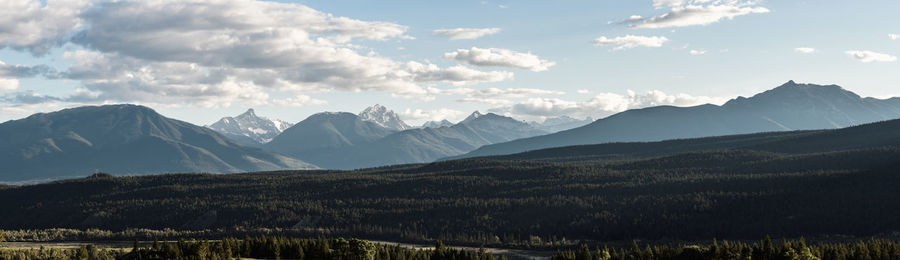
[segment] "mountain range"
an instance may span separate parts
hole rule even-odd
[[[274,120],[263,117],[256,116],[254,109],[250,108],[244,113],[234,117],[225,117],[207,127],[218,132],[227,137],[241,144],[249,146],[259,146],[270,141],[293,124],[280,120]]]
[[[252,171],[290,169],[310,169],[314,166],[297,159],[241,145],[209,129],[162,116],[150,108],[132,105],[108,105],[104,106],[88,106],[62,110],[56,112],[35,114],[23,119],[8,121],[0,125],[0,181],[15,181],[45,179],[56,179],[68,176],[85,176],[100,171],[126,175],[133,174],[180,172],[201,172],[228,173]]]
[[[739,97],[719,106],[710,104],[690,107],[659,106],[625,111],[569,130],[553,131],[591,122],[565,117],[547,119],[541,123],[530,123],[491,113],[484,114],[477,111],[455,125],[448,121],[428,123],[423,128],[413,128],[402,121],[396,113],[378,104],[359,113],[327,112],[315,114],[285,130],[286,123],[257,116],[252,109],[236,117],[226,117],[207,128],[164,117],[148,107],[129,105],[88,106],[34,115],[0,124],[0,181],[55,179],[68,176],[81,176],[100,171],[122,174],[138,174],[176,172],[211,172],[220,173],[309,168],[352,169],[400,164],[423,163],[446,159],[526,153],[507,157],[520,160],[538,153],[542,158],[565,157],[569,160],[593,160],[638,158],[712,149],[743,149],[747,140],[767,139],[772,140],[804,134],[811,131],[789,132],[785,131],[841,128],[900,118],[900,98],[883,99],[865,98],[835,85],[798,84],[792,81],[748,98]],[[619,146],[624,142],[652,142],[670,140],[659,144]],[[696,142],[678,139],[723,136]]]
[[[448,120],[444,119],[440,121],[428,121],[424,123],[421,127],[424,128],[433,128],[448,127],[453,125],[455,124],[451,122]]]
[[[351,169],[400,164],[429,162],[443,157],[459,155],[473,150],[483,145],[507,141],[547,133],[536,129],[524,122],[491,113],[485,114],[476,111],[460,123],[448,127],[411,129],[402,131],[395,131],[351,113],[322,113],[314,115],[290,128],[262,148],[268,150],[297,157],[321,167],[332,169]]]
[[[556,133],[485,146],[457,158],[510,154],[553,147],[618,142],[642,142],[672,139],[779,131],[839,128],[892,119],[900,118],[900,98],[883,99],[865,98],[835,85],[798,84],[792,80],[778,87],[753,96],[749,98],[739,97],[719,106],[710,104],[688,107],[659,106],[625,111],[596,121],[588,125]]]

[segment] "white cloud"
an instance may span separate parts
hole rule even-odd
[[[594,45],[599,46],[618,45],[612,50],[620,50],[638,47],[651,47],[655,48],[660,47],[666,42],[670,40],[666,37],[654,36],[650,37],[644,36],[627,35],[614,38],[600,37],[595,39],[593,43]]]
[[[321,105],[329,103],[324,100],[316,99],[306,95],[296,95],[298,96],[288,98],[280,99],[273,99],[271,103],[274,105],[284,107],[297,107],[311,105]]]
[[[625,95],[613,93],[599,93],[587,101],[570,101],[554,98],[530,98],[524,101],[516,103],[508,107],[494,110],[501,112],[506,112],[523,117],[541,117],[566,115],[578,118],[591,117],[600,118],[630,109],[633,109],[664,105],[683,106],[692,106],[710,103],[715,104],[721,104],[729,99],[723,98],[700,96],[694,96],[686,94],[678,94],[670,95],[658,90],[654,90],[643,94],[639,94],[629,90]]]
[[[442,108],[433,110],[411,109],[407,108],[406,110],[399,113],[400,117],[405,121],[417,125],[421,124],[427,121],[437,121],[446,120],[454,122],[458,121],[466,115],[466,113],[461,111],[446,108]]]
[[[494,106],[507,105],[514,103],[511,99],[517,99],[541,95],[562,95],[566,93],[561,91],[527,88],[504,88],[506,89],[497,88],[475,89],[462,87],[458,88],[443,89],[431,87],[427,87],[424,93],[419,93],[415,96],[408,96],[420,98],[424,95],[429,99],[433,99],[437,95],[454,95],[463,97],[457,100],[458,102],[489,104]],[[397,96],[406,97],[406,96],[397,94]]]
[[[892,40],[896,40],[900,39],[900,34],[889,34],[888,37]]]
[[[703,55],[707,53],[707,51],[705,50],[693,50],[693,49],[689,51],[690,55]]]
[[[897,60],[897,57],[892,55],[874,52],[870,51],[856,50],[850,50],[845,52],[846,54],[855,59],[865,63],[874,62],[893,62]]]
[[[807,54],[811,54],[816,52],[816,50],[815,48],[807,47],[799,47],[794,49],[795,52],[800,53]]]
[[[707,25],[718,22],[724,19],[733,19],[738,16],[759,13],[767,13],[771,11],[764,7],[758,6],[758,1],[724,0],[660,0],[654,2],[654,6],[658,9],[664,7],[672,8],[667,13],[653,17],[637,19],[631,18],[622,22],[632,28],[663,28]]]
[[[576,91],[579,94],[587,94],[591,93],[591,91],[586,89],[580,89]]]
[[[502,30],[499,28],[456,28],[452,29],[439,29],[432,31],[432,34],[435,35],[446,37],[452,40],[475,39],[494,34],[498,33]]]
[[[7,46],[39,53],[70,40],[81,49],[63,55],[73,63],[66,72],[57,72],[39,67],[16,67],[15,74],[54,75],[81,81],[84,92],[71,94],[79,100],[98,102],[108,101],[203,106],[228,106],[235,102],[254,104],[296,104],[303,99],[271,100],[268,93],[273,90],[287,91],[299,95],[332,91],[380,91],[400,95],[427,95],[427,91],[419,84],[434,83],[463,85],[512,79],[514,73],[503,71],[480,71],[462,66],[445,68],[413,62],[398,61],[378,55],[364,45],[365,41],[398,41],[414,38],[405,34],[409,27],[389,22],[357,20],[321,12],[300,4],[253,1],[162,0],[158,1],[102,1],[92,6],[84,2],[52,2],[42,7],[39,1],[22,1],[2,2],[11,8],[0,8],[0,15],[4,12],[21,16],[0,16],[0,26],[15,25],[12,29],[0,28],[0,48]]]
[[[14,90],[19,88],[19,81],[16,79],[4,78],[0,78],[0,91],[7,91]]]
[[[494,66],[518,68],[534,71],[546,71],[550,67],[555,65],[555,62],[544,60],[533,54],[517,52],[511,50],[495,48],[482,49],[482,48],[473,47],[470,49],[459,49],[454,52],[445,53],[443,56],[444,59],[453,60],[479,66]]]
[[[90,6],[90,2],[85,0],[47,1],[45,5],[41,0],[6,0],[0,2],[0,49],[7,47],[17,50],[23,50],[39,56],[45,54],[54,47],[59,46],[68,41],[68,36],[76,29],[82,26],[82,21],[79,15],[86,8]]]
[[[500,71],[489,71],[487,72],[475,70],[464,66],[454,66],[443,69],[433,64],[424,64],[416,62],[408,62],[406,66],[408,74],[411,75],[415,82],[446,82],[456,86],[469,85],[477,83],[490,82],[497,82],[513,78],[514,74],[512,72]]]
[[[653,0],[653,4],[655,8],[671,7],[680,6],[684,4],[686,0]]]

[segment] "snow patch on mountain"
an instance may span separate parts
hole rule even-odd
[[[400,131],[405,130],[413,128],[401,120],[399,116],[393,111],[388,109],[381,105],[377,104],[367,108],[361,112],[357,115],[363,120],[373,122],[383,127],[394,130]]]
[[[292,125],[292,124],[279,120],[274,120],[263,117],[257,116],[254,109],[250,108],[244,113],[235,117],[225,117],[213,124],[206,126],[206,127],[216,131],[242,144],[257,146],[269,142],[276,136]]]

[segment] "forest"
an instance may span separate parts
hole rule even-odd
[[[482,247],[476,250],[449,248],[439,241],[430,249],[413,249],[395,245],[380,244],[358,239],[292,238],[277,236],[258,236],[239,239],[162,241],[154,240],[152,244],[135,242],[131,248],[107,248],[91,244],[69,249],[48,248],[30,249],[18,249],[0,248],[0,259],[144,259],[239,259],[243,258],[268,259],[411,260],[506,260],[508,256],[492,254]],[[807,243],[804,239],[790,240],[774,240],[767,237],[763,240],[755,242],[727,241],[698,244],[643,244],[633,240],[629,246],[590,245],[582,243],[575,248],[558,250],[551,256],[550,260],[682,260],[754,259],[769,260],[811,260],[826,259],[830,260],[867,259],[900,259],[900,242],[885,240],[871,240],[851,242]]]
[[[393,245],[379,245],[366,240],[338,238],[334,239],[305,239],[269,236],[239,238],[226,238],[214,241],[180,240],[171,242],[167,241],[155,241],[150,245],[140,245],[136,240],[133,247],[125,250],[105,248],[93,245],[86,245],[73,249],[6,249],[0,248],[0,259],[8,260],[19,259],[99,259],[121,259],[132,260],[155,259],[206,259],[210,260],[251,258],[260,259],[321,259],[354,260],[392,259],[415,260],[491,260],[498,259],[507,260],[503,256],[497,257],[483,250],[471,251],[449,248],[438,242],[433,249],[419,250]]]
[[[827,240],[846,237],[897,237],[900,226],[900,193],[895,192],[900,180],[896,170],[900,164],[899,148],[884,147],[809,154],[783,154],[760,151],[734,150],[705,151],[646,159],[572,164],[545,162],[472,159],[351,171],[286,171],[226,175],[204,174],[179,174],[117,177],[102,173],[86,178],[0,189],[0,218],[9,238],[44,229],[98,230],[109,235],[88,236],[87,239],[129,239],[127,234],[169,233],[168,238],[216,239],[221,237],[266,234],[306,237],[341,237],[427,243],[439,240],[455,244],[537,248],[576,244],[582,241],[690,241],[714,238],[733,240],[758,239],[765,236]],[[37,240],[83,240],[83,237],[49,236]]]

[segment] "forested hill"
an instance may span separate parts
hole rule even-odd
[[[558,163],[473,159],[352,172],[275,172],[227,175],[191,174],[126,177],[106,176],[0,189],[0,215],[4,229],[93,228],[116,230],[139,228],[188,230],[221,229],[237,232],[251,228],[282,228],[309,235],[343,236],[385,240],[432,241],[493,245],[518,245],[566,240],[629,241],[633,239],[659,240],[728,239],[758,239],[767,235],[775,237],[872,236],[900,231],[896,216],[900,215],[900,194],[896,188],[900,183],[900,147],[886,147],[811,154],[783,154],[747,150],[697,152],[650,159],[574,165]]]
[[[791,154],[804,153],[817,153],[855,149],[863,149],[888,146],[900,146],[900,120],[891,120],[840,129],[826,130],[777,132],[672,140],[657,142],[611,143],[605,144],[572,146],[537,150],[517,154],[487,157],[492,159],[503,160],[532,160],[558,162],[584,162],[591,163],[600,160],[620,160],[645,158],[708,150],[738,149]]]

